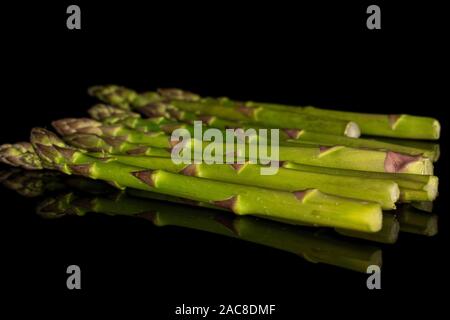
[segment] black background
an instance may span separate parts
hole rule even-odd
[[[1,143],[27,140],[31,126],[49,126],[50,120],[70,116],[83,116],[94,100],[86,95],[86,90],[89,85],[115,83],[143,90],[164,87],[179,87],[205,95],[218,96],[225,95],[242,100],[269,101],[371,112],[420,114],[438,118],[443,126],[441,145],[443,153],[436,172],[441,176],[440,199],[435,206],[440,218],[440,233],[432,238],[402,234],[397,245],[383,247],[382,291],[369,291],[366,287],[366,275],[327,266],[309,263],[294,255],[239,241],[177,228],[158,228],[145,221],[94,215],[79,219],[44,221],[34,215],[33,203],[2,189],[2,231],[5,256],[2,262],[7,271],[3,275],[11,286],[4,290],[47,302],[59,298],[79,306],[108,297],[108,310],[125,307],[130,310],[143,309],[148,315],[161,314],[163,319],[172,314],[176,304],[264,303],[279,304],[279,315],[312,313],[342,316],[357,315],[361,316],[428,312],[441,308],[439,293],[448,283],[446,259],[448,241],[448,205],[443,201],[448,193],[447,123],[447,88],[444,41],[449,37],[444,31],[443,9],[423,3],[398,5],[376,2],[382,10],[382,30],[366,29],[366,7],[373,3],[343,4],[321,3],[298,5],[288,2],[232,1],[143,3],[139,1],[101,2],[76,1],[82,12],[82,30],[66,30],[66,8],[71,3],[60,1],[53,4],[18,4],[2,8],[3,101],[0,131]],[[65,267],[77,263],[82,269],[82,291],[68,291],[65,286]]]

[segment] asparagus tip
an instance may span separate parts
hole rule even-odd
[[[16,167],[21,167],[28,170],[37,170],[42,169],[42,165],[40,160],[32,146],[29,142],[20,142],[13,144],[5,144],[0,146],[0,162]]]
[[[51,122],[53,127],[59,134],[63,136],[70,135],[78,133],[93,134],[101,135],[102,133],[101,129],[97,128],[103,124],[93,119],[87,118],[65,118]]]
[[[438,140],[440,138],[440,134],[441,128],[440,124],[438,120],[434,120],[432,124],[433,135],[433,139]]]

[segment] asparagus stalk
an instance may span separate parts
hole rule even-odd
[[[376,232],[381,229],[382,219],[381,209],[378,204],[353,200],[326,195],[314,189],[292,192],[287,192],[221,182],[171,173],[160,170],[148,170],[123,164],[113,160],[107,161],[91,157],[75,149],[69,147],[53,133],[41,128],[32,129],[31,141],[38,155],[47,166],[68,174],[77,174],[100,180],[112,181],[119,186],[135,188],[213,204],[230,210],[239,215],[255,214],[269,217],[329,226],[339,227],[371,232]]]
[[[408,139],[416,139],[435,140],[439,139],[440,133],[440,124],[438,120],[433,118],[427,117],[414,116],[406,114],[373,114],[333,110],[317,108],[309,106],[307,107],[295,107],[276,104],[260,103],[252,103],[252,105],[261,105],[267,109],[287,111],[295,113],[312,115],[322,117],[328,117],[343,120],[352,121],[356,122],[359,126],[362,134],[368,135],[388,137]]]
[[[439,139],[440,133],[440,124],[438,120],[430,117],[422,117],[405,114],[395,114],[391,115],[381,114],[370,114],[322,109],[311,107],[306,107],[297,112],[318,116],[326,116],[338,119],[357,122],[360,127],[362,133],[369,135],[390,137],[408,139],[418,139],[435,140]],[[295,112],[295,107],[292,111]]]
[[[378,150],[391,151],[405,154],[413,156],[423,156],[437,162],[438,156],[439,156],[435,149],[414,147],[380,141],[372,139],[358,138],[351,138],[342,136],[330,135],[302,130],[288,130],[289,133],[293,139],[287,140],[288,142],[295,143],[310,143],[319,144],[325,146],[334,146],[338,145],[356,148],[366,148]]]
[[[217,116],[224,119],[247,122],[265,125],[271,127],[287,127],[297,129],[303,129],[353,137],[358,137],[360,133],[358,125],[354,122],[338,120],[326,117],[319,117],[276,110],[259,106],[249,106],[243,103],[235,102],[225,99],[198,99],[198,96],[187,93],[182,93],[184,99],[170,99],[167,91],[162,95],[155,93],[148,93],[144,96],[140,96],[128,89],[115,86],[98,86],[89,89],[89,93],[108,103],[114,104],[125,108],[136,107],[141,107],[145,105],[146,110],[151,109],[150,114],[161,114],[161,109],[171,110],[179,110],[211,116]]]
[[[366,172],[351,170],[342,170],[329,168],[301,165],[289,162],[283,162],[282,167],[309,173],[313,173],[322,174],[315,176],[316,181],[310,180],[312,185],[316,185],[327,193],[338,195],[344,195],[358,199],[380,202],[385,209],[389,208],[389,198],[388,193],[391,193],[392,202],[396,197],[396,190],[387,185],[383,188],[379,183],[364,182],[364,187],[357,180],[351,181],[346,179],[342,180],[343,177],[354,177],[362,179],[377,179],[390,180],[390,184],[393,182],[397,183],[400,188],[400,199],[402,202],[419,201],[431,201],[435,199],[437,194],[438,180],[436,176],[425,176],[405,174],[387,174]],[[135,155],[145,155],[169,158],[171,153],[165,149],[152,148],[144,146],[138,146],[120,141],[117,143],[107,144],[115,138],[108,139],[108,142],[97,136],[93,135],[74,135],[69,140],[71,144],[81,148],[96,151],[103,151],[100,153],[90,153],[91,156],[100,157],[104,157],[106,153],[115,153],[115,156],[121,158],[117,153],[127,153]],[[284,187],[288,188],[292,180],[287,180]],[[353,188],[357,189],[361,188],[361,193],[355,192]],[[375,190],[384,190],[391,190],[385,193]],[[121,159],[126,162],[126,157]],[[145,161],[142,159],[133,161]],[[124,149],[124,144],[128,144]],[[19,159],[15,161],[25,161]],[[309,175],[312,180],[313,175]],[[334,181],[330,185],[329,181]],[[36,154],[35,157],[40,161]]]
[[[418,149],[426,150],[429,154],[433,154],[434,156],[433,161],[437,161],[439,159],[440,155],[440,144],[429,141],[416,140],[404,139],[400,139],[380,137],[376,137],[378,138],[376,140],[392,144],[400,145],[413,148]]]
[[[422,212],[413,207],[409,205],[405,205],[397,210],[398,219],[400,223],[400,231],[405,232],[428,236],[435,236],[438,232],[438,218],[436,214],[433,214]]]
[[[89,115],[94,119],[109,124],[115,124],[120,123],[125,125],[130,128],[136,129],[143,132],[159,131],[170,132],[170,129],[178,125],[189,129],[192,127],[185,125],[194,121],[202,121],[205,125],[223,130],[231,128],[245,128],[244,124],[234,121],[227,120],[211,116],[206,116],[193,113],[181,112],[170,114],[164,112],[157,114],[149,114],[150,117],[145,119],[141,118],[139,114],[123,109],[102,104],[97,104],[88,110]],[[252,123],[251,128],[259,128],[261,127],[253,124]],[[287,139],[288,137],[287,133],[284,137]],[[183,125],[179,123],[183,121]]]
[[[297,190],[310,189],[317,189],[325,193],[340,196],[362,200],[377,202],[381,205],[383,209],[393,209],[399,196],[399,190],[396,183],[388,180],[372,179],[324,174],[280,168],[276,174],[272,175],[261,175],[261,166],[253,164],[247,163],[241,165],[233,164],[214,164],[212,165],[204,163],[187,165],[183,164],[175,165],[170,158],[164,158],[140,156],[134,156],[116,155],[108,157],[122,163],[143,168],[155,170],[162,170],[175,173],[180,173],[192,176],[226,182],[257,186],[262,187],[293,192]]]
[[[406,146],[401,144],[390,143],[371,139],[353,138],[312,132],[304,130],[294,129],[284,129],[280,131],[280,139],[289,142],[284,145],[298,146],[301,144],[311,144],[323,146],[334,146],[338,145],[357,148],[371,149],[396,152],[414,156],[420,155],[436,161],[439,155],[437,154],[435,149]],[[88,110],[91,117],[106,124],[118,124],[144,132],[156,132],[161,131],[166,133],[170,133],[179,128],[183,128],[189,131],[193,136],[194,128],[192,125],[168,120],[166,118],[160,117],[145,119],[140,118],[138,114],[114,107],[99,104]],[[213,122],[208,121],[208,126],[213,126],[222,130],[240,127],[244,129],[251,127],[257,129],[254,125],[230,123],[225,120],[220,119]]]
[[[279,153],[279,160],[326,167],[358,170],[380,172],[399,172],[419,174],[432,174],[433,168],[432,162],[427,158],[420,156],[410,156],[389,151],[388,152],[382,151],[350,148],[339,146],[330,147],[308,146],[284,146],[282,145],[278,147]],[[173,144],[170,140],[170,136],[162,132],[145,133],[130,129],[120,125],[107,126],[102,123],[92,119],[84,118],[79,119],[63,119],[55,121],[52,124],[57,131],[63,136],[72,136],[76,134],[94,134],[101,137],[108,138],[116,138],[115,142],[125,141],[130,143],[143,144],[154,147],[161,148],[171,148]],[[225,143],[209,142],[201,142],[191,138],[191,144],[200,143],[204,146],[211,144],[215,144],[215,150],[222,150],[222,156],[226,154],[227,147]],[[248,158],[249,147],[245,147],[248,154],[244,155]],[[196,150],[192,146],[190,150]]]
[[[281,112],[289,112],[303,115],[306,114],[321,117],[325,117],[355,122],[360,126],[361,133],[369,135],[411,139],[418,139],[435,140],[439,139],[440,133],[440,122],[435,118],[415,116],[404,114],[373,114],[322,109],[309,106],[307,107],[296,107],[277,104],[247,102],[244,106],[252,108],[261,108],[264,110],[269,110]],[[182,101],[199,100],[197,97],[192,98],[192,94],[186,93],[178,89],[170,89],[166,90],[159,90],[160,94],[169,99],[177,99]],[[202,99],[214,105],[218,103],[225,105],[231,105],[236,104],[226,98],[218,100],[209,98],[210,99]],[[173,105],[179,107],[177,103]]]
[[[228,214],[210,210],[202,210],[171,205],[157,201],[143,200],[125,196],[113,197],[79,197],[72,193],[60,197],[47,199],[40,204],[37,210],[38,214],[45,218],[57,218],[67,215],[77,215],[82,216],[89,212],[94,212],[112,215],[127,215],[144,218],[152,222],[156,226],[160,227],[167,226],[174,226],[202,231],[239,239],[293,253],[315,263],[323,263],[337,266],[364,273],[369,265],[374,264],[381,266],[381,250],[375,247],[361,244],[355,244],[336,237],[327,236],[322,233],[299,227],[290,227],[277,223],[246,216],[242,217],[234,217]],[[152,197],[153,193],[146,193]]]
[[[244,103],[232,101],[226,98],[216,99],[208,98],[202,99],[197,95],[176,89],[159,90],[160,95],[151,92],[141,96],[131,90],[115,86],[91,87],[90,93],[107,102],[114,103],[128,108],[133,105],[143,105],[161,100],[161,96],[173,106],[179,109],[200,112],[204,112],[225,117],[231,117],[235,120],[243,119],[234,115],[236,109],[244,113],[256,114],[256,121],[268,121],[267,125],[274,124],[268,119],[258,120],[258,110],[262,110],[269,116],[277,113],[290,114],[294,113],[301,117],[307,115],[355,122],[359,125],[363,134],[398,138],[435,140],[439,138],[440,132],[440,124],[436,119],[403,114],[397,115],[373,114],[330,110],[311,107],[295,107],[277,104],[248,102]],[[288,127],[308,130],[309,128],[302,126],[288,126]],[[278,121],[275,127],[284,127]],[[252,117],[246,117],[245,121],[252,121]],[[313,131],[324,132],[316,129],[312,127]]]
[[[432,201],[437,197],[438,191],[438,177],[429,175],[422,175],[398,173],[367,172],[354,170],[348,170],[333,168],[318,167],[288,162],[286,162],[281,165],[286,168],[303,171],[338,175],[358,177],[362,178],[379,179],[395,181],[398,185],[400,189],[400,200],[404,202],[417,201]]]

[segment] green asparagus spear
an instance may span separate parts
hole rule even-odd
[[[407,139],[416,139],[437,140],[440,136],[440,124],[438,120],[430,117],[422,117],[404,114],[395,114],[391,115],[379,114],[371,114],[321,109],[310,107],[306,107],[301,110],[302,113],[318,116],[327,116],[338,119],[357,122],[360,127],[363,134]]]
[[[399,173],[366,172],[362,171],[320,167],[305,165],[289,162],[285,162],[281,165],[286,168],[310,172],[348,176],[375,179],[382,179],[394,181],[397,183],[400,189],[400,200],[403,202],[418,201],[434,201],[438,194],[438,177],[430,175],[423,175]]]
[[[322,109],[309,106],[307,107],[295,107],[276,104],[260,103],[250,103],[254,105],[262,106],[268,109],[311,115],[322,117],[328,117],[342,120],[353,121],[359,125],[362,134],[367,135],[409,139],[418,139],[435,140],[439,139],[440,133],[440,126],[439,121],[433,118],[408,115],[406,114],[373,114]]]
[[[28,142],[21,142],[13,144],[5,144],[0,146],[0,162],[2,162],[15,167],[21,167],[30,170],[42,169],[42,165],[39,158],[36,155],[31,144]]]
[[[377,137],[376,140],[383,142],[389,143],[390,144],[401,145],[407,147],[418,149],[426,150],[427,153],[435,155],[434,156],[433,161],[437,161],[439,159],[440,155],[440,145],[437,143],[429,141],[418,140],[406,139],[400,139],[381,137]]]
[[[354,122],[358,124],[361,130],[361,133],[369,135],[411,139],[422,139],[435,140],[439,139],[440,133],[440,125],[438,120],[433,118],[415,116],[404,114],[373,114],[342,111],[323,109],[312,107],[296,107],[277,104],[252,102],[246,102],[245,107],[260,108],[264,110],[269,110],[281,112],[290,112],[303,115],[306,114],[321,117],[326,117]],[[193,94],[187,93],[178,89],[167,89],[158,91],[162,96],[168,99],[174,99],[170,101],[176,106],[180,107],[172,101],[175,100],[187,101],[194,100],[209,101],[211,104],[230,105],[236,104],[226,98],[219,99],[199,99],[199,97],[192,98]]]
[[[372,139],[359,139],[341,136],[318,133],[296,129],[283,129],[279,131],[280,140],[288,142],[280,144],[295,146],[299,146],[299,144],[311,144],[321,146],[333,146],[338,145],[357,148],[362,148],[396,152],[414,156],[421,155],[435,161],[437,160],[438,154],[435,149],[405,146],[405,145],[379,141]],[[156,132],[161,131],[167,133],[171,133],[174,129],[183,128],[187,130],[193,135],[195,130],[192,125],[169,120],[163,117],[150,118],[146,119],[140,118],[138,114],[118,108],[99,104],[89,109],[89,113],[91,117],[106,124],[118,124],[144,132]],[[211,125],[211,121],[206,122],[208,126],[212,126],[224,130],[228,128],[236,128],[240,127],[244,129],[252,128],[257,129],[261,128],[253,125],[234,123],[222,123],[225,121],[220,119],[220,122],[216,121]]]
[[[128,187],[186,198],[192,200],[210,203],[230,210],[239,215],[254,214],[270,217],[322,225],[346,228],[370,232],[376,232],[381,229],[382,219],[381,209],[378,204],[353,200],[326,195],[314,189],[292,192],[287,192],[228,183],[171,173],[160,170],[142,170],[142,168],[126,165],[113,160],[107,161],[91,157],[75,149],[69,147],[53,133],[41,128],[32,129],[31,141],[37,153],[45,165],[69,174],[79,174],[92,178],[114,182],[119,186]]]
[[[89,93],[101,99],[102,101],[126,108],[134,107],[152,109],[146,114],[156,115],[160,115],[165,112],[175,111],[179,110],[211,116],[218,116],[225,119],[239,121],[250,122],[276,128],[285,127],[299,129],[303,129],[353,137],[358,137],[360,133],[358,125],[353,122],[338,120],[326,117],[319,117],[276,110],[259,106],[248,106],[242,103],[233,102],[229,100],[207,99],[199,99],[194,95],[186,99],[189,94],[184,93],[184,99],[171,99],[168,102],[168,94],[162,95],[155,93],[148,93],[144,96],[140,96],[128,89],[115,86],[97,86],[89,89]]]
[[[321,186],[321,189],[328,193],[336,195],[346,195],[358,199],[373,200],[379,196],[378,202],[382,204],[384,208],[389,208],[389,196],[386,195],[392,193],[392,199],[396,198],[395,193],[395,189],[386,185],[387,189],[392,191],[385,193],[375,190],[382,190],[379,183],[372,184],[370,180],[375,179],[392,180],[388,183],[396,182],[400,188],[400,199],[402,202],[419,201],[431,201],[436,199],[438,183],[437,177],[433,176],[425,176],[405,174],[389,174],[377,173],[349,170],[343,170],[311,166],[301,165],[289,162],[285,162],[281,165],[286,168],[302,171],[311,174],[303,176],[312,178],[314,173],[319,174],[315,176],[316,181],[309,180],[314,185]],[[146,147],[144,146],[140,147],[132,144],[128,144],[127,148],[118,148],[118,145],[122,146],[126,143],[119,141],[119,144],[109,144],[101,138],[94,135],[74,135],[70,141],[72,145],[86,149],[103,152],[97,153],[90,153],[90,155],[97,157],[103,157],[111,152],[116,153],[116,157],[120,157],[117,153],[124,153],[126,149],[128,153],[136,156],[143,155],[157,156],[166,158],[170,157],[170,152],[163,149]],[[348,180],[344,177],[355,177],[369,182],[363,183],[365,187],[361,186],[361,182]],[[361,194],[353,190],[353,188],[368,191]],[[291,180],[287,180],[282,187],[289,187]],[[34,162],[40,161],[36,154]],[[31,153],[27,153],[28,159]],[[329,181],[337,182],[330,184]],[[134,159],[139,159],[142,157],[137,157]],[[132,161],[142,161],[142,159]]]
[[[187,123],[192,124],[193,121],[202,121],[204,125],[205,125],[223,130],[231,128],[245,128],[244,124],[234,121],[222,119],[212,116],[199,115],[194,113],[177,113],[172,115],[164,113],[154,115],[148,118],[141,118],[139,114],[123,109],[102,104],[97,104],[88,110],[89,115],[94,119],[109,124],[123,124],[130,128],[136,129],[143,132],[159,131],[170,132],[169,130],[173,128],[184,124],[184,127],[188,128]],[[252,123],[251,128],[263,128]],[[290,138],[286,133],[285,139]]]
[[[302,130],[288,130],[289,134],[294,138],[286,141],[293,143],[311,143],[326,146],[334,146],[338,145],[356,148],[368,148],[378,150],[390,151],[415,156],[420,155],[430,159],[433,161],[437,161],[439,155],[434,149],[414,147],[380,141],[372,139],[358,138],[351,138],[342,136],[330,135]]]
[[[432,162],[427,158],[420,156],[410,156],[389,151],[388,152],[375,150],[357,149],[339,146],[329,147],[307,146],[281,146],[278,147],[279,153],[279,160],[284,161],[291,161],[297,163],[327,167],[368,171],[381,172],[399,172],[419,174],[432,174],[433,168]],[[171,148],[174,143],[170,141],[170,136],[162,132],[146,133],[141,132],[127,128],[121,125],[108,126],[98,121],[86,118],[79,119],[63,119],[55,121],[52,124],[57,131],[63,136],[73,136],[76,134],[94,134],[101,137],[110,138],[115,138],[114,142],[119,143],[118,149],[120,147],[120,140],[131,143],[142,144],[159,148]],[[208,142],[202,142],[195,139],[191,139],[191,144],[201,143],[204,148],[210,144],[216,145],[215,150],[226,154],[227,147],[226,143]],[[248,158],[250,148],[246,147],[246,158]],[[191,150],[195,149],[192,145]]]
[[[185,110],[206,113],[236,120],[256,121],[277,127],[289,127],[293,129],[311,129],[304,126],[291,125],[290,121],[284,122],[264,118],[266,114],[276,118],[278,114],[290,114],[295,113],[298,117],[307,115],[321,117],[325,119],[337,119],[355,122],[359,125],[363,134],[412,139],[426,139],[435,140],[439,138],[440,132],[440,124],[436,119],[432,118],[407,115],[393,115],[371,114],[330,110],[311,107],[294,107],[277,104],[248,102],[244,103],[232,101],[226,98],[217,99],[207,98],[203,99],[196,95],[177,89],[159,90],[159,94],[152,92],[145,94],[139,95],[134,91],[116,86],[100,86],[91,88],[89,92],[104,101],[125,107],[145,105],[149,103],[160,103],[161,99],[175,108]],[[319,130],[316,126],[312,131],[330,133]],[[239,116],[235,114],[240,112],[248,116]],[[262,119],[258,118],[258,113],[263,113]]]
[[[280,168],[276,174],[272,175],[261,175],[261,166],[253,164],[247,163],[241,165],[235,164],[215,164],[211,165],[205,163],[188,165],[184,164],[175,165],[170,158],[164,158],[141,156],[134,156],[116,155],[108,157],[122,163],[147,169],[158,170],[162,170],[177,173],[181,173],[202,178],[226,182],[242,184],[293,192],[293,191],[307,189],[316,189],[329,194],[369,201],[378,202],[385,209],[393,209],[398,198],[399,194],[399,189],[395,182],[387,180],[372,179],[344,176],[340,176],[316,173]]]

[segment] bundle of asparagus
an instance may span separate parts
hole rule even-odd
[[[372,115],[316,109],[311,107],[299,108],[265,103],[239,102],[224,98],[202,98],[195,94],[176,89],[167,89],[139,94],[132,90],[116,86],[98,86],[90,89],[88,93],[111,105],[96,105],[89,110],[90,118],[54,120],[53,126],[63,139],[48,130],[36,128],[31,131],[31,143],[6,144],[0,147],[0,161],[15,166],[31,169],[51,169],[107,181],[119,188],[130,188],[184,198],[203,206],[229,210],[239,215],[253,215],[288,223],[337,227],[347,232],[378,232],[383,227],[381,209],[394,209],[397,202],[433,201],[437,195],[438,178],[433,175],[433,163],[440,156],[435,144],[358,138],[361,133],[380,136],[411,139],[438,139],[440,125],[435,119],[405,115]],[[255,157],[246,150],[241,156],[245,162],[226,164],[195,163],[187,164],[174,163],[171,158],[174,146],[170,134],[180,127],[194,133],[198,119],[205,127],[215,128],[223,132],[230,128],[248,129],[280,128],[279,159],[280,169],[273,175],[260,175],[261,170],[270,158],[260,154]],[[216,157],[227,156],[228,144],[214,142]],[[211,147],[213,142],[190,139],[193,154],[196,146]],[[255,140],[262,141],[261,137],[256,135]]]

